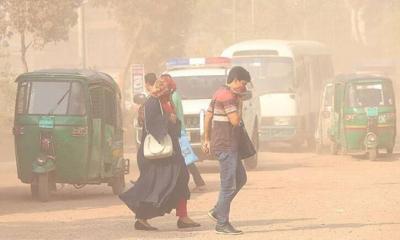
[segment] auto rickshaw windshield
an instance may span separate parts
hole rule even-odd
[[[385,87],[384,83],[380,82],[371,82],[369,83],[357,83],[349,84],[347,91],[347,105],[351,107],[368,107],[394,105],[393,95],[392,91],[386,88]]]
[[[84,115],[86,111],[85,106],[84,95],[81,82],[68,82],[66,81],[62,82],[40,81],[33,81],[31,82],[23,82],[19,89],[18,106],[22,106],[18,110],[18,114],[22,114],[57,115]]]

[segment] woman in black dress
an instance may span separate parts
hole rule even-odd
[[[157,80],[152,90],[151,95],[144,105],[144,121],[145,127],[143,133],[141,144],[137,152],[138,164],[140,175],[134,186],[130,189],[120,195],[120,199],[136,214],[135,230],[157,230],[157,228],[151,226],[146,220],[169,213],[175,208],[178,217],[177,226],[181,228],[199,227],[200,225],[189,218],[187,214],[187,207],[186,203],[190,196],[188,185],[189,177],[188,171],[179,145],[180,129],[180,124],[174,112],[173,106],[170,102],[170,91],[162,80]],[[147,134],[151,134],[156,140],[161,141],[168,133],[171,137],[174,151],[173,156],[166,159],[158,160],[150,160],[145,158],[143,142]]]

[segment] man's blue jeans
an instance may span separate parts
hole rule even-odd
[[[229,223],[229,216],[231,203],[234,198],[242,187],[246,184],[247,178],[246,171],[242,163],[238,158],[238,152],[230,151],[223,152],[219,151],[215,153],[219,161],[220,169],[220,175],[221,187],[217,204],[214,208],[214,212],[217,217],[219,225],[224,225]]]

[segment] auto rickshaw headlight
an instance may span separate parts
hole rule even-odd
[[[376,135],[372,133],[371,133],[367,135],[367,142],[369,143],[376,142]]]
[[[38,157],[37,159],[37,163],[40,165],[42,165],[46,164],[47,160],[47,158]]]

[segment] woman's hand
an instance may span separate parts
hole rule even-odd
[[[202,147],[202,151],[207,154],[210,153],[210,141],[207,140],[203,142]]]

